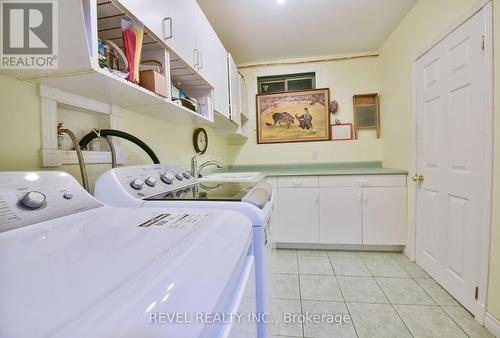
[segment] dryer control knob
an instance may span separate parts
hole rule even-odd
[[[153,187],[155,186],[157,181],[156,179],[152,177],[148,177],[145,181],[145,182],[148,186]]]
[[[138,190],[142,189],[142,187],[144,183],[145,182],[140,179],[134,179],[130,184],[130,185],[133,189]]]
[[[43,207],[46,203],[46,197],[43,193],[36,191],[31,191],[33,192],[29,192],[25,195],[24,196],[21,201],[22,205],[28,208],[33,209],[37,209]]]
[[[176,180],[182,181],[184,177],[182,173],[178,173],[174,176],[178,179]]]
[[[191,177],[191,176],[190,172],[186,171],[182,173],[184,174],[183,175],[186,179],[190,179]]]
[[[174,179],[174,176],[172,174],[168,173],[164,173],[163,175],[162,173],[160,177],[163,182],[167,184],[172,184]]]

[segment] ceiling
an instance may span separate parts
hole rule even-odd
[[[225,46],[231,53],[238,64],[253,63],[283,59],[345,54],[377,50],[417,0],[286,0],[282,5],[275,0],[197,0],[202,9]]]

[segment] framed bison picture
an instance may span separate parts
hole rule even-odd
[[[257,94],[256,99],[257,143],[261,144],[270,143],[302,142],[311,141],[328,141],[330,137],[329,88],[324,89],[318,89],[266,94]]]

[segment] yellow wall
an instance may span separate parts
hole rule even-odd
[[[409,170],[411,165],[413,147],[411,123],[411,64],[410,60],[456,23],[476,4],[478,0],[420,0],[407,15],[384,43],[380,50],[380,68],[381,108],[383,156],[383,162],[384,166],[401,168]],[[500,216],[498,208],[494,208],[492,231],[490,278],[487,303],[488,311],[500,319],[500,249]],[[493,205],[498,205],[500,198],[500,154],[497,149],[495,159],[495,180]],[[494,0],[494,22],[500,22],[499,2]],[[413,205],[414,197],[410,191],[409,202],[409,220],[413,219]],[[498,90],[495,99],[495,116],[499,115],[500,99]],[[495,135],[500,135],[500,118],[495,118]],[[497,66],[495,70],[495,82],[500,86],[498,66],[500,62],[496,62]],[[496,149],[500,148],[500,137],[495,137]],[[495,40],[500,39],[500,33],[496,25]]]
[[[251,127],[249,137],[244,145],[234,145],[230,146],[231,161],[237,164],[295,163],[330,162],[382,161],[381,139],[376,139],[374,131],[366,131],[360,135],[360,139],[351,141],[331,141],[257,145],[256,141],[255,120],[255,111],[256,77],[266,75],[276,75],[288,73],[298,73],[312,71],[318,72],[319,80],[317,87],[329,87],[331,99],[337,100],[339,104],[339,111],[334,117],[338,118],[343,122],[352,122],[352,94],[375,93],[379,92],[378,57],[369,57],[347,60],[342,60],[302,65],[248,68],[239,70],[244,77],[248,87],[248,108],[251,120],[249,122]]]
[[[40,100],[37,86],[8,77],[0,75],[0,170],[41,170],[39,151],[41,147],[40,108]],[[195,152],[192,143],[192,137],[195,126],[183,126],[173,125],[164,121],[129,111],[123,111],[122,129],[138,137],[148,144],[155,152],[162,163],[177,163],[188,166],[190,157]],[[206,128],[209,135],[209,148],[203,159],[216,158],[224,161],[228,160],[226,140],[215,135],[211,128]],[[141,149],[126,141],[122,141],[125,152],[127,164],[134,164],[151,163],[151,161]],[[96,178],[111,166],[107,163],[97,165],[88,165],[89,180],[92,188]],[[47,168],[43,170],[66,170],[80,180],[79,168],[75,165],[66,165],[61,167]]]

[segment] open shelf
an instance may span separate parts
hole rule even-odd
[[[110,40],[123,49],[123,43],[121,27],[121,17],[126,16],[135,19],[131,13],[127,13],[117,0],[65,0],[60,5],[60,18],[65,28],[59,32],[59,68],[56,72],[39,70],[34,71],[24,70],[19,71],[13,70],[6,71],[2,70],[1,73],[81,96],[107,104],[111,104],[178,124],[211,124],[213,120],[213,112],[211,102],[213,88],[195,71],[169,50],[165,44],[145,26],[142,55],[145,59],[155,59],[164,65],[163,75],[167,77],[168,87],[167,97],[161,96],[135,83],[129,81],[105,69],[99,67],[98,58],[98,38]],[[178,84],[186,94],[205,104],[204,115],[172,102],[170,86],[172,81]]]

